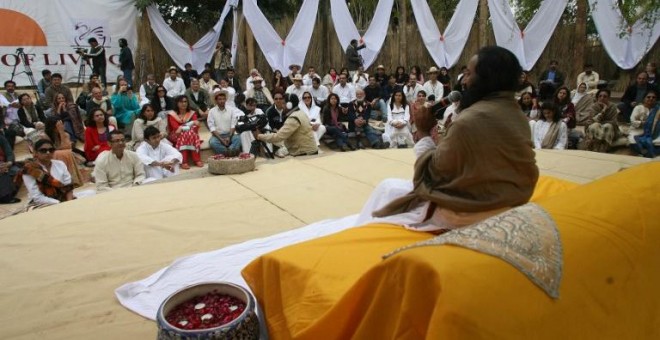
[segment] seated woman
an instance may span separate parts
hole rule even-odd
[[[187,161],[191,158],[197,167],[204,167],[200,157],[200,151],[201,141],[199,135],[199,122],[197,118],[197,113],[189,107],[188,98],[184,95],[180,95],[175,98],[175,105],[176,109],[168,112],[168,129],[169,133],[168,138],[174,147],[182,153],[182,160],[181,169],[191,169]]]
[[[52,107],[44,113],[46,117],[54,117],[62,121],[65,130],[69,135],[70,141],[74,143],[78,140],[84,141],[84,128],[81,115],[76,104],[74,103],[67,103],[66,98],[63,94],[59,93],[55,97]]]
[[[597,101],[587,110],[588,116],[593,118],[587,120],[588,124],[586,130],[586,136],[584,146],[585,150],[600,152],[606,152],[615,140],[620,136],[620,132],[617,120],[619,112],[617,106],[609,101],[611,93],[608,89],[602,89],[597,92]]]
[[[632,112],[630,129],[628,135],[629,145],[635,154],[640,154],[645,155],[645,154],[637,143],[638,139],[642,138],[646,133],[645,129],[651,113],[657,102],[658,91],[650,90],[645,95],[643,103],[635,107]],[[647,143],[645,148],[650,148],[652,143],[651,144]],[[655,150],[648,150],[654,153]],[[650,125],[654,124],[650,121]]]
[[[559,110],[555,104],[551,102],[546,102],[541,105],[541,115],[533,129],[533,142],[536,149],[552,149],[561,150],[566,148],[568,134],[566,125],[562,119]]]
[[[167,137],[167,121],[159,116],[158,115],[152,104],[145,104],[141,109],[139,116],[134,122],[131,137],[131,142],[136,150],[141,142],[145,140],[144,135],[144,131],[147,127],[152,126],[156,127],[161,133],[161,138],[165,138],[165,140],[168,144]]]
[[[104,151],[111,150],[109,143],[109,133],[116,128],[109,123],[109,117],[102,109],[98,108],[88,113],[88,119],[86,123],[84,151],[87,161],[91,162],[95,161],[99,154]]]
[[[395,91],[393,94],[389,104],[387,114],[388,116],[385,131],[383,135],[384,142],[389,142],[391,147],[406,148],[414,144],[410,123],[410,108],[406,101],[405,94],[401,91]]]
[[[326,132],[326,127],[323,125],[321,117],[321,111],[319,107],[314,103],[313,97],[309,91],[303,92],[301,100],[298,107],[301,111],[305,112],[310,120],[316,141],[318,147],[320,144],[320,140]]]
[[[322,121],[328,135],[334,139],[337,146],[342,152],[349,150],[348,143],[349,145],[348,138],[346,129],[344,125],[341,121],[341,117],[344,109],[348,114],[348,107],[344,108],[340,107],[339,102],[339,96],[333,93],[328,96],[327,101],[322,110]]]
[[[585,122],[589,117],[587,111],[590,106],[594,103],[594,96],[588,93],[588,87],[586,83],[581,83],[576,90],[573,90],[572,93],[571,101],[574,106],[576,114],[576,124],[581,126],[585,126]]]
[[[570,149],[576,149],[579,141],[583,134],[580,132],[575,130],[576,124],[576,116],[575,107],[570,98],[568,86],[560,86],[555,93],[553,101],[559,111],[562,120],[568,129],[568,142],[565,146]]]
[[[529,81],[527,73],[523,71],[520,76],[518,85],[516,90],[515,95],[516,100],[520,100],[524,93],[530,93],[534,101],[534,106],[537,106],[538,104],[536,100],[536,89],[533,84]]]
[[[168,112],[175,109],[175,107],[173,99],[167,96],[167,90],[161,85],[159,85],[156,90],[156,93],[151,103],[156,114],[165,120]]]
[[[530,92],[524,92],[520,97],[518,101],[519,106],[525,115],[529,120],[534,120],[538,119],[538,109],[536,105]]]
[[[50,140],[42,139],[35,142],[35,147],[34,158],[26,161],[22,173],[23,181],[28,191],[29,204],[33,206],[46,206],[74,199],[72,178],[68,171],[65,163],[54,158],[54,153],[57,152],[53,144]]]
[[[72,183],[75,187],[79,187],[83,185],[82,176],[80,172],[78,162],[74,155],[73,149],[74,147],[65,129],[63,121],[55,117],[50,117],[46,119],[45,128],[45,136],[51,141],[51,145],[56,149],[53,156],[54,160],[62,161],[66,166],[69,173],[72,178]]]
[[[113,93],[111,99],[114,115],[117,118],[118,128],[127,133],[131,129],[133,121],[138,114],[140,110],[139,102],[136,96],[128,85],[127,81],[122,79],[119,82],[118,92]]]

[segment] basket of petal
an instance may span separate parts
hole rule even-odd
[[[239,174],[255,170],[255,163],[256,159],[255,156],[249,153],[242,153],[235,157],[230,157],[223,154],[219,154],[209,157],[207,162],[208,164],[208,169],[209,173],[217,175]]]
[[[236,339],[255,340],[259,338],[259,322],[255,310],[255,300],[245,288],[229,283],[219,282],[217,283],[202,283],[187,287],[172,294],[162,303],[157,313],[158,333],[158,340],[219,339]]]

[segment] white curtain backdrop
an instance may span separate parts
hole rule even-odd
[[[456,63],[461,54],[468,39],[477,9],[478,4],[478,0],[462,0],[457,6],[455,12],[446,29],[444,35],[441,34],[427,2],[423,0],[413,0],[411,3],[415,18],[422,38],[427,49],[438,67],[443,67],[450,68]]]
[[[243,21],[243,17],[241,14],[239,20],[239,13],[235,5],[233,8],[233,29],[231,47],[231,62],[232,66],[236,67],[236,63],[238,44],[238,33],[239,21]],[[239,0],[234,0],[237,4]]]
[[[179,68],[183,69],[186,63],[191,63],[194,69],[201,72],[204,68],[204,65],[211,60],[226,17],[232,6],[237,4],[238,0],[227,1],[225,5],[218,21],[214,27],[198,41],[194,45],[190,45],[177,34],[165,21],[155,5],[150,5],[147,10],[152,29],[170,56]]]
[[[319,0],[305,0],[289,33],[285,39],[281,38],[258,7],[255,0],[243,0],[243,10],[245,18],[251,29],[256,40],[269,64],[273,70],[279,70],[285,75],[290,74],[289,65],[296,64],[302,66],[310,43],[318,8]]]
[[[518,58],[524,70],[530,70],[534,65],[545,48],[556,27],[567,4],[568,0],[547,0],[543,1],[539,9],[527,26],[524,31],[521,31],[516,22],[514,16],[507,0],[488,0],[489,9],[490,13],[497,45],[508,49],[514,53]]]
[[[393,5],[393,0],[383,0],[379,1],[371,22],[365,34],[361,37],[355,24],[351,16],[345,0],[331,0],[331,13],[335,29],[342,47],[345,51],[353,38],[363,43],[366,43],[366,48],[359,51],[364,61],[364,69],[368,68],[374,62],[377,57],[386,37]]]
[[[660,35],[660,9],[656,9],[654,16],[656,18],[651,27],[641,19],[629,27],[628,33],[620,37],[622,25],[625,21],[621,13],[616,0],[590,0],[591,13],[602,42],[605,49],[617,66],[627,70],[635,67],[654,45]]]

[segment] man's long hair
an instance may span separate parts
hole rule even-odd
[[[474,73],[470,75],[470,84],[461,101],[459,109],[463,110],[494,93],[500,91],[515,91],[519,84],[519,79],[522,72],[522,69],[516,56],[511,52],[504,48],[496,46],[489,46],[481,48],[477,54],[477,62]]]

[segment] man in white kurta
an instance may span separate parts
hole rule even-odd
[[[179,165],[182,161],[182,154],[169,144],[163,141],[159,130],[156,127],[150,126],[144,130],[144,137],[145,143],[141,143],[136,152],[144,167],[147,178],[152,180],[156,180],[173,176],[179,174]]]
[[[338,84],[334,86],[332,92],[338,95],[341,103],[349,103],[356,99],[355,90],[353,85],[347,83],[347,78],[345,74],[339,74],[339,80]]]
[[[176,67],[170,67],[168,72],[169,76],[163,82],[163,86],[167,91],[167,96],[173,98],[177,97],[177,96],[185,94],[186,88],[182,78],[178,77],[178,72]]]
[[[104,192],[119,188],[129,187],[141,184],[146,179],[144,167],[138,155],[134,151],[125,150],[125,139],[123,133],[119,130],[115,130],[110,133],[110,139],[111,151],[104,151],[98,156],[93,173],[95,180],[97,192]]]

